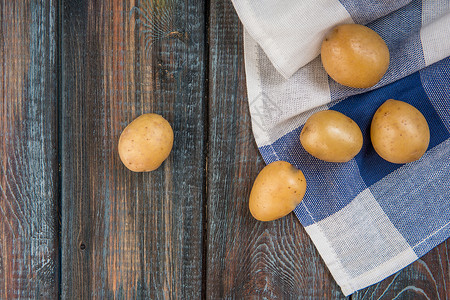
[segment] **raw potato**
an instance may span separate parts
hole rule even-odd
[[[254,218],[261,221],[271,221],[282,217],[290,213],[302,200],[306,190],[306,181],[302,172],[289,163],[284,161],[277,161],[267,165],[258,175],[254,182],[250,195],[249,204],[250,211]]]
[[[358,125],[350,118],[339,112],[331,110],[326,110],[315,113],[308,118],[300,134],[300,141],[305,150],[316,158],[329,162],[346,162],[350,160],[360,152],[363,142],[363,135]]]
[[[346,24],[337,26],[327,35],[322,43],[321,50],[321,55],[322,63],[326,71],[334,80],[343,85],[356,88],[368,88],[378,83],[388,69],[390,57],[388,47],[382,38],[373,30],[365,26],[357,24]]]
[[[373,117],[370,130],[371,140],[375,151],[384,159],[392,163],[401,164],[411,162],[420,158],[426,151],[428,147],[430,139],[430,133],[428,124],[422,113],[413,106],[405,102],[391,99],[389,99],[381,105],[375,113]]]
[[[168,121],[158,114],[149,113],[141,115],[129,124],[123,131],[119,139],[118,150],[120,158],[126,167],[132,171],[137,172],[143,172],[152,171],[158,168],[169,155],[173,145],[173,131]]]

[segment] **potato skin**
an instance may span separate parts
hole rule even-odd
[[[308,118],[300,134],[300,141],[305,150],[313,156],[319,159],[329,162],[346,162],[350,160],[360,152],[363,142],[363,135],[358,125],[350,118],[339,112],[331,110],[326,110],[315,113]]]
[[[271,221],[282,217],[290,213],[302,200],[306,191],[306,180],[302,172],[289,163],[284,161],[276,161],[265,166],[258,175],[255,180],[250,194],[249,203],[249,209],[254,218],[261,221]]]
[[[413,106],[405,102],[392,99],[389,99],[378,108],[373,117],[371,124],[370,132],[372,144],[376,152],[384,159],[392,163],[401,164],[408,163],[419,159],[426,151],[428,147],[430,139],[430,133],[428,124],[422,113]]]
[[[334,27],[326,36],[321,47],[321,57],[322,63],[327,73],[337,82],[343,85],[355,88],[368,88],[378,83],[388,69],[390,57],[388,47],[382,38],[373,30],[365,26],[357,24],[345,24]]]
[[[167,120],[157,114],[150,113],[141,115],[129,124],[123,131],[119,139],[118,148],[119,155],[121,160],[128,169],[135,172],[145,172],[152,171],[158,168],[169,155],[172,149],[174,136],[172,128]]]

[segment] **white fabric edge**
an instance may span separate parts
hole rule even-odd
[[[418,259],[418,258],[414,251],[411,247],[402,252],[383,263],[379,265],[375,268],[354,278],[352,278],[348,275],[338,259],[337,255],[333,249],[317,223],[311,225],[304,228],[307,232],[328,268],[336,282],[340,287],[344,295],[348,296],[357,291],[377,283],[383,280],[389,276],[401,270]]]
[[[266,129],[261,127],[264,123],[263,120],[259,118],[260,114],[255,110],[258,105],[264,98],[257,97],[262,93],[262,90],[257,58],[260,56],[256,53],[260,48],[256,41],[255,41],[244,28],[244,51],[245,55],[244,60],[246,76],[247,94],[251,116],[251,121],[253,134],[258,147],[270,141]]]
[[[412,263],[418,259],[417,255],[415,253],[412,248],[410,248],[395,256],[390,259],[376,268],[355,278],[352,279],[354,292],[362,289],[381,281],[389,276],[394,274]]]
[[[393,224],[375,199],[368,187],[353,199],[350,203],[334,214],[307,227],[307,231],[322,256],[334,278],[346,296],[356,291],[377,283],[413,262],[418,258],[412,248]],[[371,267],[367,271],[361,274],[353,273],[350,261],[370,255],[372,250],[371,245],[385,245],[389,243],[389,249],[385,249],[381,257],[366,257],[364,262],[359,266],[364,267]],[[356,231],[350,237],[353,243],[344,249],[337,246],[339,242],[332,238],[345,236],[341,231],[341,226],[354,226]],[[365,243],[366,239],[359,239],[358,235],[374,238],[370,245]],[[332,236],[331,240],[326,236]],[[346,252],[341,254],[342,250]]]
[[[448,56],[450,52],[450,11],[438,18],[427,24],[424,24],[420,31],[420,36],[426,67]]]
[[[256,17],[254,16],[253,11],[247,1],[232,1],[233,4],[241,22],[243,22],[244,27],[246,32],[250,35],[255,39],[257,43],[262,45],[263,49],[269,48],[273,51],[266,54],[269,58],[274,66],[280,74],[284,77],[289,77],[288,72],[285,72],[283,68],[276,62],[281,60],[283,65],[287,64],[287,59],[282,54],[277,51],[278,49],[275,44],[271,37],[267,35],[261,30],[259,30],[260,26],[248,26],[248,23],[252,23],[257,24],[258,22]],[[252,20],[244,24],[244,20]],[[246,53],[247,48],[243,53]],[[244,47],[245,49],[245,42]]]
[[[355,290],[350,283],[350,277],[345,271],[338,259],[336,254],[318,225],[316,223],[304,228],[312,240],[320,255],[324,261],[332,275],[335,280],[340,287],[345,296],[352,294]]]
[[[295,115],[277,124],[277,127],[284,129],[274,133],[274,128],[264,128],[265,121],[261,117],[261,111],[258,110],[258,107],[263,107],[264,97],[260,97],[263,93],[262,82],[259,65],[259,60],[262,55],[266,56],[261,47],[253,37],[244,29],[244,61],[246,74],[247,96],[251,115],[252,129],[256,143],[258,147],[271,146],[275,141],[304,124],[309,117],[314,113],[319,111],[328,109],[331,101],[330,90],[328,83],[328,76],[323,69],[325,83],[323,83],[325,90],[321,92],[315,90],[315,97],[320,100],[314,106],[300,114]],[[302,71],[309,72],[314,61],[303,67]],[[295,74],[290,80],[299,74]]]
[[[297,71],[315,58],[320,54],[320,46],[323,39],[328,31],[335,26],[341,24],[354,23],[351,16],[342,4],[338,1],[330,1],[327,11],[333,12],[325,20],[325,24],[320,24],[316,26],[322,30],[316,32],[313,40],[309,41],[309,46],[313,45],[313,50],[305,46],[306,49],[300,49],[296,48],[289,52],[287,58],[283,53],[281,47],[272,37],[262,30],[262,26],[250,26],[250,24],[259,24],[258,18],[254,15],[253,10],[248,0],[244,0],[240,1],[232,0],[233,4],[241,22],[243,23],[245,29],[261,47],[275,68],[284,78],[288,79]],[[335,5],[332,8],[331,4]],[[285,28],[286,31],[290,28]],[[326,25],[324,27],[320,25]]]

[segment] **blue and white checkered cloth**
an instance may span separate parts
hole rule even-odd
[[[368,0],[361,6],[361,1],[351,0],[288,0],[272,1],[233,0],[235,7],[245,27],[245,54],[248,95],[254,135],[260,151],[266,163],[281,160],[291,162],[304,172],[308,184],[305,197],[295,212],[345,295],[378,282],[413,262],[450,236],[450,4],[448,0],[396,1]],[[375,87],[364,90],[341,86],[327,76],[318,57],[320,42],[327,31],[334,25],[351,22],[365,24],[380,34],[390,48],[391,60],[387,73]],[[420,160],[403,165],[389,163],[377,155],[370,142],[369,130],[371,119],[377,108],[389,98],[409,102],[423,113],[429,124],[431,137],[428,150]],[[352,118],[360,127],[364,136],[363,148],[355,158],[346,163],[328,163],[312,157],[301,146],[299,135],[304,123],[312,113],[325,109],[336,110]]]

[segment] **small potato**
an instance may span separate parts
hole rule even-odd
[[[421,112],[411,105],[406,102],[390,99],[381,105],[375,113],[373,117],[370,130],[371,140],[375,151],[384,159],[392,163],[401,164],[411,162],[419,159],[426,151],[428,147],[430,139],[430,133],[428,124]]]
[[[339,112],[331,110],[326,110],[315,113],[308,118],[300,134],[300,141],[305,150],[313,156],[319,159],[329,162],[346,162],[350,160],[360,152],[363,142],[363,135],[358,125],[350,118]]]
[[[302,172],[289,163],[284,161],[276,161],[265,166],[258,175],[255,180],[250,194],[249,203],[249,209],[254,218],[261,221],[271,221],[282,217],[290,213],[301,201],[306,191],[306,181]]]
[[[378,83],[388,69],[390,57],[388,47],[382,38],[373,30],[365,26],[357,24],[345,24],[337,26],[327,35],[322,43],[321,50],[321,57],[322,63],[326,71],[334,80],[343,85],[355,88],[368,88]]]
[[[173,131],[168,121],[158,114],[149,113],[141,115],[129,124],[123,131],[119,139],[118,148],[119,155],[121,160],[128,169],[135,172],[145,172],[152,171],[158,168],[169,155],[172,149],[174,136]]]

